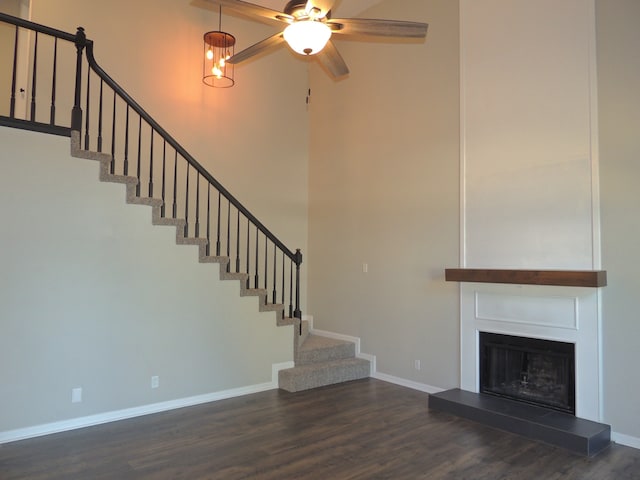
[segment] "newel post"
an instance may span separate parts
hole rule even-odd
[[[82,110],[80,106],[81,100],[81,89],[82,61],[82,52],[86,45],[86,36],[83,27],[78,27],[75,39],[75,43],[77,52],[76,67],[75,89],[74,96],[74,104],[72,112],[71,125],[71,130],[81,131],[82,121]]]

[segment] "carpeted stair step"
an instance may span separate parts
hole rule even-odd
[[[330,361],[355,357],[355,343],[344,341],[326,337],[310,334],[298,349],[296,361],[297,366]]]
[[[291,392],[296,392],[333,384],[370,377],[370,361],[357,358],[349,358],[298,366],[279,371],[279,388]]]

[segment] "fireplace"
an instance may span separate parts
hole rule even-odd
[[[610,444],[610,426],[601,423],[601,391],[600,296],[598,288],[606,286],[606,271],[550,271],[471,269],[447,269],[447,280],[460,281],[460,387],[429,395],[429,407],[451,413],[504,430],[565,448],[590,457]]]
[[[571,343],[486,332],[479,332],[479,342],[480,392],[553,409],[566,413],[575,414],[575,345]]]
[[[537,285],[522,285],[479,283],[461,283],[460,335],[461,369],[460,388],[470,392],[480,392],[480,334],[484,332],[517,337],[527,337],[574,345],[574,378],[573,391],[575,416],[597,422],[601,420],[601,358],[599,314],[599,295],[596,289],[591,287],[572,287]]]

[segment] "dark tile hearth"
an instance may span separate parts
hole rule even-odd
[[[446,412],[490,426],[560,447],[585,456],[593,456],[610,445],[611,426],[576,417],[572,415],[558,412],[548,409],[489,395],[474,393],[458,389],[452,389],[429,396],[429,408]]]

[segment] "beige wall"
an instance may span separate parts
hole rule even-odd
[[[640,334],[636,300],[640,289],[640,279],[637,274],[639,262],[637,252],[640,241],[640,223],[638,209],[640,205],[640,191],[638,184],[640,177],[640,64],[637,60],[637,53],[640,49],[640,32],[637,27],[637,20],[640,16],[640,3],[634,0],[596,0],[599,103],[600,159],[603,266],[608,272],[608,286],[603,290],[604,418],[616,431],[636,438],[636,446],[640,447],[640,378],[636,371]]]
[[[292,360],[292,327],[277,327],[275,313],[259,313],[257,298],[239,298],[239,282],[220,282],[218,265],[197,263],[197,247],[175,245],[175,228],[151,226],[151,208],[124,204],[124,185],[98,182],[98,163],[69,157],[69,139],[0,127],[2,174],[0,178],[0,213],[4,222],[0,260],[0,366],[0,443],[8,431],[163,402],[271,382],[273,364]],[[71,389],[83,388],[83,402],[71,404]],[[154,375],[160,376],[160,388],[151,390],[150,379]]]
[[[3,284],[0,294],[0,365],[2,391],[0,432],[271,381],[271,364],[292,360],[291,328],[276,327],[274,313],[260,314],[256,298],[239,298],[238,282],[219,282],[216,266],[198,264],[196,248],[175,246],[175,229],[152,226],[149,208],[125,205],[123,186],[98,183],[97,165],[68,157],[68,140],[3,128],[0,155],[3,166],[0,193],[4,221],[11,227],[4,230],[1,259]],[[86,2],[78,0],[33,0],[33,21],[73,33],[80,24],[94,41],[97,62],[288,246],[306,250],[308,128],[305,98],[308,86],[308,66],[284,49],[236,69],[237,86],[226,90],[212,89],[201,84],[202,33],[218,27],[217,13],[193,7],[188,0]],[[239,50],[272,33],[270,27],[225,15],[222,26],[237,35]],[[71,388],[82,386],[85,395],[82,404],[70,403]],[[150,390],[150,375],[160,375],[161,389]],[[67,100],[61,96],[59,110]]]
[[[426,42],[398,44],[382,42],[335,41],[352,72],[346,80],[336,83],[315,67],[312,71],[309,259],[310,309],[316,328],[362,337],[362,351],[377,356],[377,371],[442,388],[458,386],[459,377],[458,320],[458,285],[444,282],[444,267],[457,266],[459,229],[458,64],[459,35],[457,2],[442,0],[387,1],[361,14],[365,17],[416,20],[431,23]],[[415,360],[421,360],[421,371],[414,368]],[[363,263],[368,263],[368,273],[363,273]]]

